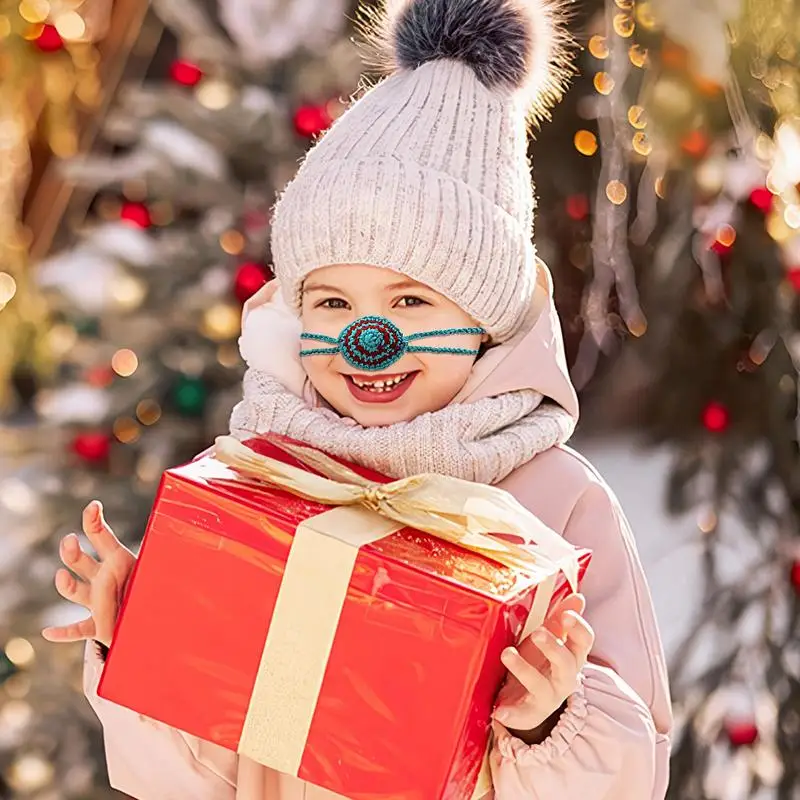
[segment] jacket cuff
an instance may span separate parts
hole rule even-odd
[[[494,724],[496,747],[502,759],[513,763],[546,765],[563,755],[568,751],[573,741],[586,725],[588,710],[584,687],[583,674],[579,678],[579,687],[568,699],[566,708],[561,714],[549,737],[539,744],[528,745],[514,736],[503,726],[498,723]]]

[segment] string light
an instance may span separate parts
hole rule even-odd
[[[245,244],[245,238],[242,233],[236,230],[228,230],[221,235],[219,240],[221,249],[226,253],[230,255],[238,255],[244,250]]]
[[[35,652],[33,647],[29,641],[23,638],[12,638],[6,643],[5,652],[7,657],[11,663],[18,667],[25,667],[29,666],[33,663],[35,656]]]
[[[697,522],[697,526],[700,531],[705,534],[711,534],[718,528],[718,517],[712,508],[706,508],[700,515]]]
[[[17,285],[15,279],[9,274],[4,272],[0,272],[0,306],[4,306],[12,300],[16,293],[17,289]]]
[[[227,81],[207,79],[198,85],[196,92],[197,101],[206,108],[210,110],[221,110],[227,107],[233,101],[233,88]]]
[[[203,334],[213,341],[221,342],[235,336],[240,332],[241,312],[240,307],[232,304],[218,303],[207,309],[204,315],[201,330]]]
[[[648,326],[647,320],[641,309],[637,309],[626,323],[629,332],[636,338],[641,338],[647,332]]]
[[[628,51],[629,59],[632,65],[638,68],[642,68],[646,67],[649,61],[648,51],[639,44],[632,44]]]
[[[730,224],[723,224],[718,229],[716,233],[716,240],[723,248],[730,249],[734,244],[737,237],[736,231]]]
[[[636,19],[641,26],[647,30],[652,30],[656,28],[657,24],[657,20],[651,2],[640,2],[636,7]]]
[[[116,438],[123,444],[131,444],[138,440],[140,436],[140,431],[138,423],[133,419],[129,417],[125,417],[115,420],[113,427],[113,431]]]
[[[53,764],[41,756],[32,754],[24,754],[12,763],[8,771],[8,780],[13,789],[25,795],[42,789],[52,783],[54,775],[54,768]]]
[[[120,308],[126,310],[132,310],[140,306],[146,295],[146,286],[142,281],[130,275],[124,275],[117,279],[112,288],[113,299]]]
[[[139,363],[138,358],[133,350],[127,349],[120,349],[113,356],[111,362],[112,369],[121,377],[129,377],[134,374],[138,367]]]
[[[162,416],[162,411],[160,406],[155,400],[149,399],[145,399],[138,403],[136,409],[136,417],[143,425],[150,426],[156,424]]]
[[[635,30],[635,21],[631,15],[624,13],[616,14],[613,20],[613,26],[616,33],[623,38],[630,38],[633,34]]]
[[[592,56],[600,60],[606,59],[610,53],[606,37],[601,35],[593,35],[589,41],[588,48]]]
[[[642,156],[649,156],[651,153],[653,148],[652,144],[648,138],[646,133],[639,131],[633,135],[632,145],[635,152]]]
[[[628,110],[628,115],[627,113],[628,120],[632,127],[636,128],[638,130],[644,129],[647,125],[646,111],[641,105],[633,105]]]
[[[775,241],[779,243],[784,243],[788,241],[796,235],[795,230],[788,226],[783,214],[773,213],[768,216],[766,224],[766,229],[770,237]]]
[[[66,324],[54,324],[46,334],[46,341],[47,345],[58,359],[68,353],[77,344],[78,338],[78,333],[74,327]]]
[[[796,230],[800,228],[800,206],[793,204],[789,204],[784,211],[784,220],[789,227]]]
[[[86,33],[86,24],[84,20],[77,11],[72,10],[59,15],[55,22],[55,26],[58,32],[63,39],[69,41],[77,41],[82,39]]]
[[[598,142],[595,134],[587,130],[580,130],[575,134],[574,141],[574,146],[582,155],[591,156],[597,152],[598,148]]]
[[[618,180],[611,180],[606,187],[606,194],[609,200],[615,205],[622,205],[627,200],[628,194],[628,190],[624,183]]]
[[[593,82],[597,92],[603,95],[609,95],[613,90],[615,86],[615,82],[612,76],[606,72],[599,72],[595,74]]]
[[[18,12],[21,18],[27,22],[34,24],[44,23],[50,15],[51,10],[50,3],[45,0],[22,0],[18,8]]]

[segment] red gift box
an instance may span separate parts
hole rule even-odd
[[[210,454],[164,474],[99,687],[99,696],[353,800],[462,800],[486,792],[486,754],[494,698],[505,676],[499,653],[540,621],[550,604],[570,591],[588,566],[589,552],[575,551],[531,515],[538,544],[522,569],[514,561],[515,546],[469,532],[455,543],[403,525],[409,513],[392,520],[375,512],[396,514],[397,501],[385,496],[380,485],[418,494],[414,477],[400,483],[355,466],[341,468],[368,487],[335,488],[335,494],[362,493],[351,507],[317,500],[332,482],[318,476],[341,463],[281,437],[226,445],[289,472],[284,489],[255,479]],[[448,489],[436,501],[452,506],[459,491],[509,496],[499,490],[437,477]],[[484,499],[468,499],[471,510],[452,529],[490,513]],[[490,558],[478,550],[488,541],[501,550]],[[314,453],[324,461],[308,465]]]

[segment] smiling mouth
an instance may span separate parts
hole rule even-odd
[[[411,373],[403,373],[396,376],[383,377],[381,379],[367,380],[354,376],[347,376],[359,388],[378,393],[390,391],[401,384],[409,377]]]
[[[374,378],[364,375],[343,375],[350,391],[356,399],[366,402],[389,402],[402,396],[418,374],[418,370],[413,372],[401,373],[394,375],[386,375]]]

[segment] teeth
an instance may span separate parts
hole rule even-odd
[[[354,383],[361,388],[372,392],[379,393],[389,391],[408,377],[408,372],[391,379],[383,380],[379,380],[368,382],[358,380],[353,378]]]

